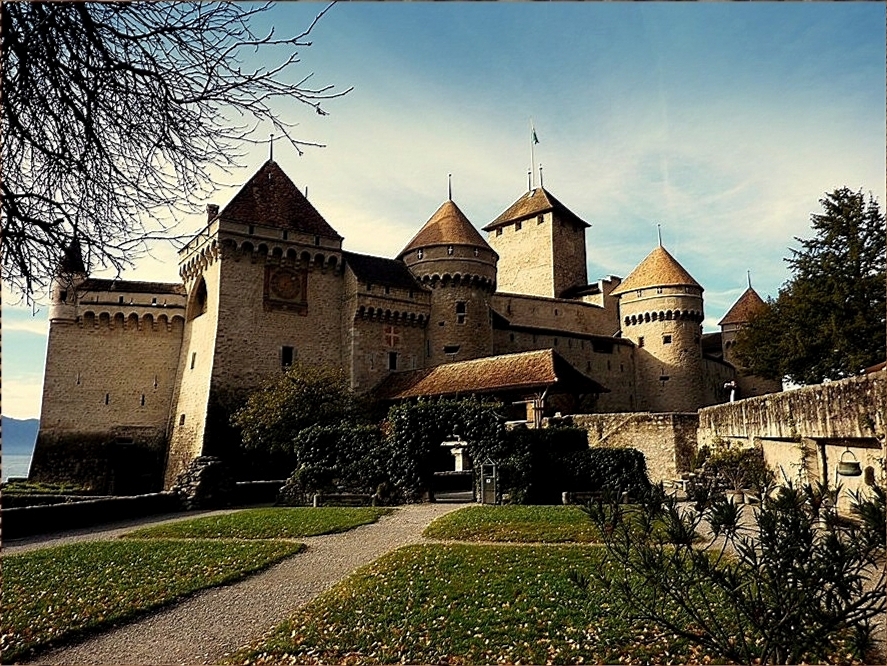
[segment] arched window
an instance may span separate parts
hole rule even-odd
[[[192,320],[207,312],[208,294],[204,278],[200,277],[197,282],[189,300],[188,313],[188,321]]]

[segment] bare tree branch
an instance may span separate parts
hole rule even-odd
[[[47,284],[76,232],[92,265],[122,269],[147,250],[147,242],[158,236],[167,237],[172,218],[195,211],[197,203],[214,189],[209,169],[230,173],[244,155],[244,145],[262,141],[252,135],[260,125],[269,125],[301,154],[304,147],[321,145],[294,137],[292,124],[280,119],[272,105],[281,101],[302,103],[325,115],[322,103],[346,94],[330,85],[308,86],[311,74],[297,73],[298,49],[310,46],[306,38],[332,5],[320,11],[305,31],[290,37],[278,37],[273,29],[263,36],[255,34],[250,23],[271,7],[223,3],[0,3],[0,49],[2,53],[2,145],[2,226],[0,230],[2,278],[29,300]],[[248,66],[258,52],[274,58],[268,65]]]

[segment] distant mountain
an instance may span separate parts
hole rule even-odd
[[[2,437],[2,453],[9,455],[30,455],[33,451],[39,427],[39,419],[31,419],[23,420],[2,416],[2,422],[0,422],[0,437]]]

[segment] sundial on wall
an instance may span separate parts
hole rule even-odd
[[[267,266],[265,276],[264,301],[265,309],[275,309],[291,311],[300,314],[307,314],[307,301],[306,297],[307,277],[307,271],[283,267]]]

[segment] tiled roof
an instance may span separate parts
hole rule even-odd
[[[399,256],[418,248],[440,245],[467,245],[492,250],[478,231],[452,200],[445,201],[401,252]]]
[[[492,222],[483,228],[484,231],[491,231],[498,227],[508,224],[515,221],[533,217],[546,212],[553,211],[562,219],[568,220],[585,227],[591,227],[588,223],[577,216],[545,189],[540,187],[533,190],[522,196]]]
[[[669,286],[689,286],[701,289],[701,285],[690,275],[664,247],[658,245],[626,278],[612,294],[616,295],[643,288]]]
[[[542,389],[549,387],[555,392],[596,393],[610,391],[580,372],[552,349],[489,357],[445,364],[431,368],[391,374],[375,391],[377,397],[384,400],[393,400],[424,396],[436,396],[462,394],[479,394],[505,391]]]
[[[701,337],[701,344],[703,356],[706,356],[720,360],[723,358],[722,335],[720,332],[714,332],[712,333],[704,333]]]
[[[752,316],[766,306],[765,302],[761,298],[750,286],[740,297],[728,311],[718,325],[721,326],[732,324],[740,324],[749,322]]]
[[[77,286],[77,292],[92,291],[109,291],[131,293],[148,293],[185,295],[186,291],[184,285],[177,283],[144,282],[94,278],[88,278]]]
[[[400,260],[384,258],[347,252],[343,252],[344,260],[362,283],[369,283],[406,289],[421,290],[424,289],[415,279],[404,263]]]
[[[221,219],[250,224],[257,224],[288,229],[338,240],[342,238],[309,202],[277,164],[269,159],[259,170],[241,189],[219,215]]]

